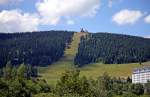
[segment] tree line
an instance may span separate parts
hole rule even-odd
[[[88,78],[84,76],[80,76],[80,70],[76,69],[72,70],[69,70],[62,74],[60,78],[54,86],[47,84],[46,80],[37,78],[38,77],[32,76],[32,74],[34,70],[38,72],[35,68],[31,71],[28,66],[29,65],[22,64],[17,67],[13,67],[9,61],[4,68],[3,66],[3,74],[0,75],[0,97],[140,97],[149,97],[150,93],[150,82],[149,82],[145,84],[132,84],[132,81],[130,77],[125,78],[121,78],[111,77],[106,73],[96,79]],[[34,72],[36,75],[37,73]]]
[[[62,74],[61,78],[58,81],[55,87],[54,87],[52,92],[48,93],[43,93],[37,94],[33,97],[149,97],[150,93],[149,88],[150,90],[150,83],[144,84],[132,84],[131,81],[132,81],[130,77],[124,78],[119,78],[111,77],[106,73],[99,77],[95,80],[87,78],[84,76],[80,76],[80,70],[69,70]]]
[[[142,62],[149,61],[150,59],[150,39],[148,39],[140,37],[125,35],[116,34],[106,33],[89,33],[87,36],[83,37],[81,37],[81,41],[79,45],[78,52],[74,60],[74,63],[79,66],[82,66],[86,64],[97,62],[102,62],[106,64],[117,64],[128,63],[137,62],[141,63]]]
[[[1,68],[4,67],[7,62],[10,61],[13,65],[17,65],[22,63],[34,65],[39,66],[46,66],[56,61],[63,56],[65,48],[65,47],[69,45],[72,40],[73,32],[63,31],[42,31],[40,32],[32,32],[21,33],[5,34],[1,33],[0,36],[0,66]]]
[[[28,65],[22,64],[17,67],[11,66],[13,65],[9,63],[11,62],[8,62],[5,67],[2,68],[3,73],[0,74],[0,97],[33,97],[34,94],[42,93],[46,93],[50,91],[50,87],[46,82],[44,79],[37,79],[37,69],[32,67],[30,66],[32,65]]]

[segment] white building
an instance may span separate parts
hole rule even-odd
[[[148,83],[146,82],[150,81],[150,67],[144,67],[142,68],[138,68],[134,69],[132,76],[132,83]]]

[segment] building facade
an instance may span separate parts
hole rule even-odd
[[[143,83],[143,84],[148,82],[149,80],[150,82],[150,67],[144,67],[142,68],[137,68],[133,70],[132,79],[132,83]]]

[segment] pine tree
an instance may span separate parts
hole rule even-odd
[[[26,77],[26,66],[23,64],[21,64],[17,70],[17,74],[18,78],[22,78],[21,79]]]
[[[6,64],[6,67],[4,69],[4,78],[9,79],[13,78],[12,77],[12,69],[13,67],[10,61]]]

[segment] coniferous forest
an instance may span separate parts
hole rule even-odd
[[[79,68],[75,68],[67,71],[62,74],[59,79],[54,86],[50,84],[46,80],[41,78],[38,71],[38,66],[46,66],[58,61],[64,54],[66,47],[68,50],[73,39],[74,32],[62,31],[41,31],[43,32],[24,33],[0,34],[0,67],[1,65],[0,72],[0,97],[140,97],[138,96],[145,97],[149,97],[150,91],[150,82],[143,84],[137,83],[139,84],[132,84],[132,79],[129,77],[124,78],[118,77],[112,77],[105,73],[101,76],[96,79],[89,78],[85,76],[81,76]],[[145,38],[126,35],[113,34],[107,33],[98,33],[90,34],[92,33],[87,33],[82,36],[79,44],[78,51],[75,57],[74,61],[75,65],[82,66],[91,63],[98,62],[102,62],[106,64],[117,64],[135,62],[139,62],[139,63],[150,60],[150,39]]]
[[[23,63],[27,64],[31,64],[34,66],[46,66],[58,60],[63,56],[65,48],[69,46],[72,40],[73,32],[61,31],[41,31],[43,32],[22,33],[4,34],[0,33],[0,67],[3,67],[10,60],[13,65],[17,65]],[[125,35],[114,34],[108,33],[90,33],[85,36],[82,36],[81,39],[79,46],[78,51],[74,60],[75,65],[82,66],[86,64],[97,62],[102,62],[106,64],[115,64],[130,63],[137,62],[141,63],[142,62],[149,61],[150,59],[150,39],[148,39],[140,37]]]
[[[81,41],[79,45],[78,52],[74,60],[74,63],[79,66],[82,66],[86,64],[97,62],[102,62],[106,64],[118,64],[127,63],[140,62],[138,63],[144,62],[150,60],[150,39],[148,39],[140,37],[131,36],[127,35],[123,35],[107,33],[91,33],[81,38]]]
[[[32,64],[34,66],[46,66],[56,61],[63,56],[65,48],[65,47],[69,45],[72,40],[72,38],[73,32],[61,31],[43,31],[41,32],[23,33],[4,34],[0,34],[0,67],[3,67],[10,60],[13,65],[23,64],[22,63],[28,64]]]
[[[0,97],[150,97],[150,0],[0,0]]]
[[[27,65],[23,64],[19,65],[18,69],[11,66],[13,65],[7,63],[5,68],[3,68],[3,72],[4,72],[0,77],[0,97],[149,97],[150,91],[150,83],[144,84],[132,84],[131,81],[130,77],[126,78],[126,79],[111,77],[106,73],[105,73],[101,76],[95,80],[86,78],[85,76],[81,77],[80,75],[80,71],[78,70],[73,70],[64,72],[58,81],[55,86],[49,85],[44,79],[40,79],[27,75],[29,72],[27,68]]]

